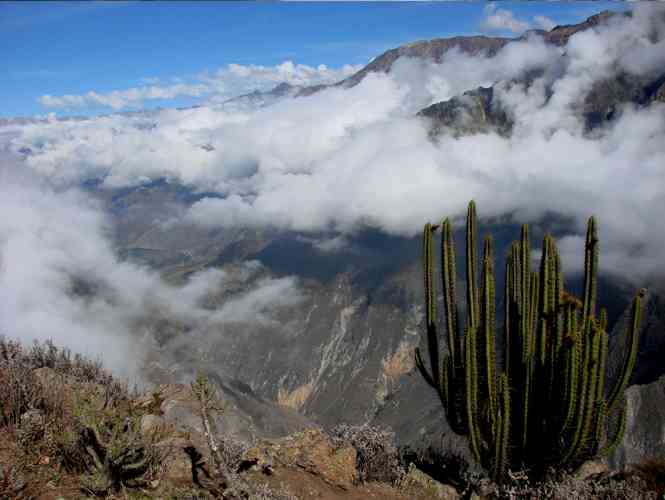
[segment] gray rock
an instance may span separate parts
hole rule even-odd
[[[627,404],[627,420],[626,431],[623,442],[608,462],[614,467],[620,467],[646,459],[656,458],[665,459],[665,375],[656,381],[646,385],[638,385],[630,387],[626,392]]]

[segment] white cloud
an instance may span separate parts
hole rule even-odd
[[[39,98],[39,102],[44,106],[52,108],[73,108],[91,106],[103,106],[118,110],[146,100],[161,99],[171,99],[182,96],[197,97],[209,93],[209,88],[205,85],[199,84],[193,85],[177,84],[165,87],[153,85],[134,88],[102,94],[92,91],[82,95],[66,95],[55,97],[47,94]]]
[[[80,108],[92,106],[108,107],[116,110],[139,105],[148,100],[167,100],[179,97],[205,97],[214,102],[220,102],[243,93],[255,90],[268,90],[280,83],[286,83],[296,86],[306,86],[320,84],[333,83],[354,73],[359,67],[347,65],[335,70],[322,64],[316,67],[286,61],[281,64],[272,66],[230,64],[211,74],[205,73],[197,76],[192,83],[177,82],[171,85],[159,85],[159,78],[144,78],[143,81],[149,85],[104,93],[90,91],[84,94],[54,96],[46,94],[37,99],[43,106],[51,108]]]
[[[543,29],[548,31],[554,28],[558,24],[548,17],[543,15],[537,15],[532,17],[531,21],[517,19],[511,10],[498,8],[496,3],[489,3],[484,9],[485,16],[481,22],[480,26],[481,30],[489,32],[509,32],[513,34],[521,34],[526,31],[533,28]]]
[[[518,34],[523,32],[530,28],[530,23],[516,19],[511,11],[504,9],[497,8],[496,4],[490,3],[484,8],[485,17],[481,23],[481,29],[488,31],[507,31]]]
[[[552,29],[556,26],[556,23],[551,19],[546,16],[538,15],[533,18],[534,23],[537,27],[548,31]]]
[[[589,214],[599,216],[604,253],[613,256],[600,262],[638,273],[640,277],[663,270],[657,262],[664,242],[659,218],[665,207],[665,110],[662,104],[645,109],[626,106],[614,124],[589,136],[575,111],[594,82],[623,71],[647,76],[663,70],[663,11],[641,4],[632,18],[619,16],[608,25],[574,35],[565,50],[544,45],[538,37],[508,45],[493,58],[473,57],[457,52],[448,53],[440,65],[410,60],[398,60],[391,74],[373,74],[351,89],[331,88],[308,97],[285,100],[267,108],[237,111],[205,107],[183,111],[162,111],[148,118],[114,116],[78,122],[60,122],[24,126],[10,144],[13,150],[30,149],[24,165],[62,188],[90,177],[102,176],[106,186],[125,186],[165,177],[217,195],[193,204],[183,222],[226,227],[274,227],[293,230],[348,233],[367,224],[391,233],[414,235],[426,220],[435,220],[446,214],[462,214],[468,200],[474,198],[485,217],[513,213],[517,219],[534,221],[551,209],[576,221],[572,236],[580,233]],[[428,140],[426,123],[412,116],[422,107],[481,85],[513,80],[527,70],[544,69],[530,86],[497,84],[496,96],[516,123],[511,138],[488,134],[459,138],[445,137],[436,145]]]
[[[75,189],[56,192],[30,175],[18,173],[12,160],[4,154],[0,159],[0,269],[0,333],[27,342],[50,339],[75,351],[94,357],[103,357],[106,367],[137,381],[147,341],[154,335],[157,321],[163,319],[195,331],[223,334],[227,323],[275,324],[274,313],[283,307],[297,304],[303,297],[296,279],[289,277],[277,279],[266,277],[256,281],[259,263],[247,263],[238,276],[231,276],[226,270],[212,269],[193,275],[184,286],[167,285],[157,273],[117,259],[108,238],[109,228],[105,218],[97,205]],[[230,278],[247,282],[243,291],[235,294],[218,307],[210,307],[210,297],[216,294]]]

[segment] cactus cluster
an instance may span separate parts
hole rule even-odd
[[[532,270],[528,226],[523,224],[520,240],[513,243],[507,259],[501,349],[497,352],[496,288],[492,237],[485,238],[478,286],[477,223],[474,201],[468,207],[466,230],[466,323],[462,331],[457,304],[455,254],[450,218],[441,223],[441,263],[444,313],[447,337],[447,352],[438,333],[437,296],[433,235],[439,227],[428,223],[424,226],[423,253],[427,340],[429,370],[425,365],[421,351],[416,348],[416,364],[427,383],[437,391],[453,432],[467,436],[472,455],[498,481],[504,480],[509,470],[526,469],[537,475],[552,467],[574,467],[591,458],[610,453],[622,439],[625,425],[626,407],[623,395],[633,369],[637,353],[642,291],[634,298],[626,338],[626,354],[620,373],[611,387],[606,386],[608,343],[606,310],[596,315],[598,251],[597,225],[594,217],[589,218],[586,237],[583,299],[565,292],[560,259],[553,237],[545,234],[539,271]]]

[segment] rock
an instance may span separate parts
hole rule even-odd
[[[609,468],[607,464],[597,461],[588,460],[581,465],[579,469],[575,472],[574,477],[580,480],[585,480],[593,476],[607,472]]]
[[[430,498],[445,500],[456,500],[461,497],[452,486],[440,483],[421,471],[412,463],[409,467],[408,473],[402,480],[399,487],[406,492],[416,496],[419,492]]]
[[[171,438],[160,442],[155,445],[158,450],[162,453],[164,458],[162,462],[167,472],[166,476],[170,480],[178,480],[191,481],[192,477],[192,464],[188,454],[185,451],[186,448],[193,446],[190,440],[182,438]]]
[[[164,427],[164,419],[159,416],[151,414],[146,414],[141,417],[140,426],[140,431],[142,435],[147,436],[155,433]]]
[[[203,426],[200,411],[200,403],[192,393],[189,385],[179,384],[170,384],[159,387],[159,396],[162,400],[160,408],[165,422],[173,425],[177,431],[194,434],[203,435]],[[221,399],[218,403],[219,409],[210,412],[211,422],[214,426],[217,434],[229,435],[245,441],[251,441],[257,432],[250,418],[238,410],[235,405],[226,399],[220,391]]]
[[[615,468],[621,468],[633,463],[641,462],[646,459],[665,459],[665,375],[656,381],[649,384],[633,386],[626,391],[627,407],[627,420],[625,436],[614,455],[610,458],[609,465]]]
[[[347,446],[339,448],[335,447],[327,435],[321,429],[309,429],[284,438],[273,440],[265,440],[249,450],[244,457],[246,461],[255,463],[259,469],[271,469],[276,466],[289,467],[296,467],[307,471],[319,477],[329,484],[345,489],[351,488],[357,479],[356,460],[356,451],[353,447]]]

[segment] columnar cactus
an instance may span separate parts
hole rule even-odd
[[[582,300],[564,291],[560,258],[553,238],[545,234],[539,271],[531,271],[528,226],[522,226],[520,241],[513,242],[506,266],[502,357],[496,353],[496,289],[492,237],[485,237],[479,289],[477,278],[476,210],[473,200],[468,207],[466,234],[466,324],[462,336],[456,296],[455,254],[450,219],[445,219],[441,226],[443,300],[447,335],[447,353],[439,335],[433,233],[440,227],[426,223],[423,236],[423,257],[429,370],[425,365],[420,349],[416,349],[416,364],[427,383],[435,389],[445,409],[447,420],[455,433],[467,436],[473,457],[500,482],[509,470],[526,469],[537,475],[552,467],[574,467],[588,459],[610,453],[623,437],[626,413],[623,395],[633,369],[637,353],[642,291],[633,299],[630,320],[626,334],[626,352],[622,370],[611,388],[606,387],[608,340],[606,310],[596,317],[598,250],[597,225],[594,217],[589,218],[585,249],[584,293]]]

